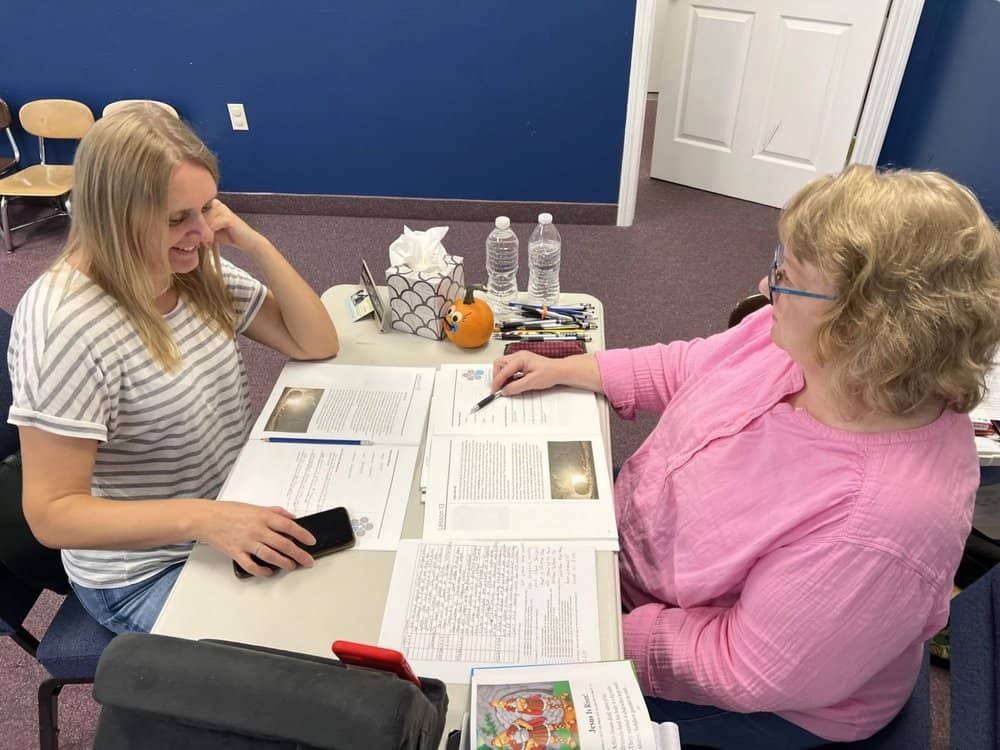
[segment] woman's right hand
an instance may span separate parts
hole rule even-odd
[[[544,357],[534,353],[522,350],[509,355],[505,355],[495,360],[493,367],[492,391],[502,390],[505,396],[512,396],[534,390],[543,390],[558,385],[567,385],[597,392],[602,392],[600,376],[595,357],[591,354],[577,355],[558,359]]]
[[[237,502],[216,500],[210,503],[207,514],[201,522],[197,540],[207,543],[226,554],[248,572],[257,576],[269,576],[272,571],[253,562],[251,555],[285,570],[291,570],[298,566],[312,567],[314,561],[310,555],[292,541],[291,537],[308,546],[317,543],[312,534],[295,522],[293,514],[280,507],[262,507]]]

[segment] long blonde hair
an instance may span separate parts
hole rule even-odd
[[[784,209],[779,226],[780,236],[800,260],[817,266],[839,292],[819,330],[817,347],[821,362],[833,369],[835,389],[848,400],[894,415],[907,415],[931,399],[941,399],[959,412],[969,411],[984,397],[984,378],[1000,345],[1000,234],[971,191],[941,173],[926,171],[877,171],[870,167],[854,166],[837,175],[818,178],[795,195]]]
[[[204,167],[218,182],[219,172],[216,158],[186,124],[154,104],[133,104],[99,120],[81,141],[74,159],[73,213],[69,235],[61,260],[73,257],[78,267],[123,307],[153,359],[169,372],[176,372],[182,363],[172,332],[154,302],[164,290],[157,287],[156,269],[150,269],[145,249],[151,242],[165,241],[167,226],[167,192],[173,170],[184,161]],[[198,267],[193,272],[173,275],[173,283],[179,294],[187,298],[206,323],[228,336],[235,336],[235,307],[222,279],[218,244],[200,246]]]

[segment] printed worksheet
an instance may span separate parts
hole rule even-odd
[[[245,445],[219,499],[239,501],[262,506],[282,506],[298,517],[340,506],[347,508],[357,540],[357,547],[363,549],[395,549],[399,542],[417,459],[417,446],[359,446],[279,444],[251,440]]]
[[[420,446],[434,383],[434,368],[422,368],[342,365],[326,362],[290,362],[283,369],[251,434],[251,439],[288,440],[300,439],[361,440],[377,443]]]
[[[471,667],[517,664],[562,663],[592,660],[599,656],[595,547],[582,544],[475,542],[434,543],[416,540],[402,540],[396,556],[378,644],[402,651],[418,674],[435,677],[446,682],[467,682]]]
[[[567,437],[433,437],[429,464],[428,482],[424,489],[424,539],[587,539],[606,549],[617,549],[617,532],[613,503],[613,488],[600,447],[600,439]]]
[[[421,482],[424,505],[424,539],[585,539],[604,549],[618,549],[611,479],[601,430],[600,407],[595,394],[577,389],[561,388],[494,399],[473,411],[491,392],[492,365],[442,365],[435,380]]]
[[[514,433],[521,435],[547,435],[556,432],[572,434],[599,434],[601,429],[596,395],[590,392],[564,387],[526,393],[510,398],[498,397],[475,412],[471,409],[491,394],[492,364],[454,365],[444,364],[436,373],[429,425],[429,434],[433,436],[446,434],[487,435]]]

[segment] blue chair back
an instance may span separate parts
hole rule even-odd
[[[951,745],[952,750],[977,750],[1000,747],[1000,615],[1000,565],[996,565],[982,577],[959,594],[952,602],[949,632],[950,642]]]
[[[823,747],[830,750],[930,750],[930,673],[929,648],[925,645],[921,668],[911,696],[897,715],[889,724],[870,738],[850,743],[836,743]]]

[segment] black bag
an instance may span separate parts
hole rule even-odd
[[[443,733],[448,702],[445,684],[435,679],[421,677],[422,689],[390,673],[346,667],[340,661],[249,645],[215,641],[194,641],[150,634],[128,633],[116,637],[103,653],[97,671],[93,695],[103,706],[93,750],[159,749],[244,748],[314,750],[437,750]]]

